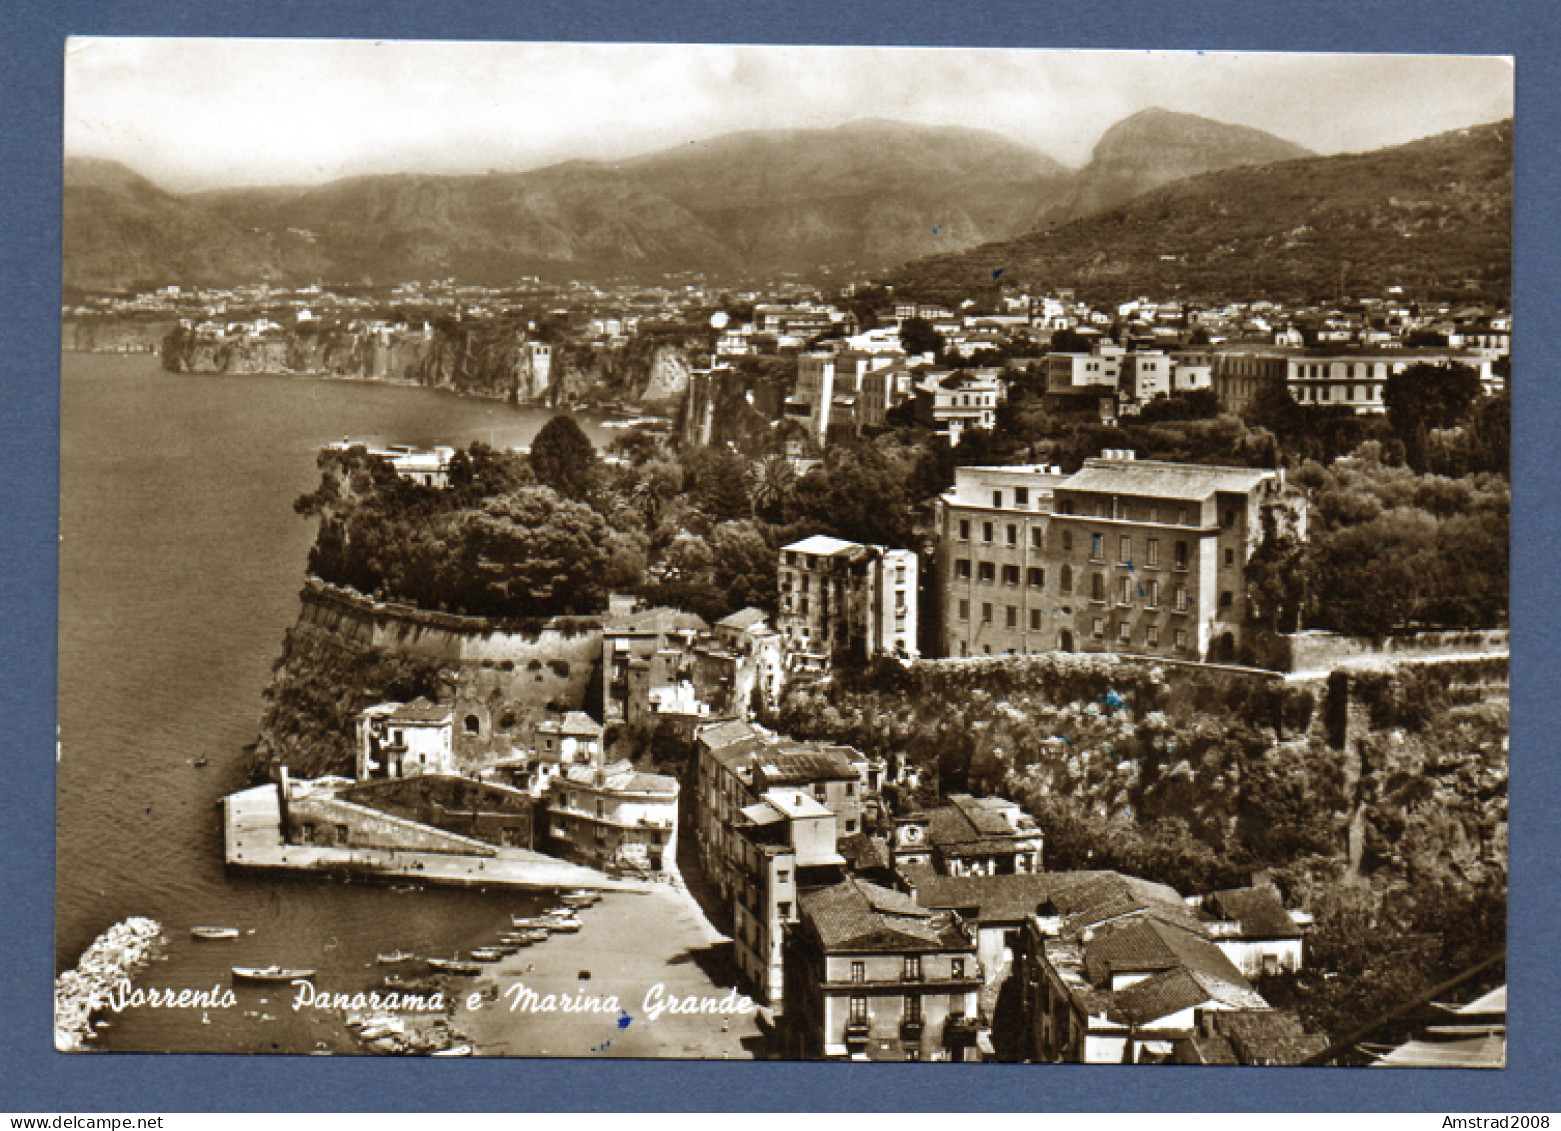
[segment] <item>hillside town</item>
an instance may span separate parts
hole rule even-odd
[[[1499,782],[1445,883],[1469,901],[1505,874],[1505,572],[1484,602],[1426,592],[1387,621],[1350,614],[1355,579],[1328,573],[1332,540],[1412,504],[1433,524],[1504,507],[1474,439],[1507,395],[1511,318],[1503,311],[1384,297],[1323,305],[1130,303],[1094,308],[1069,294],[970,300],[961,313],[859,289],[832,303],[796,294],[714,296],[692,284],[681,292],[587,293],[509,331],[519,342],[609,348],[657,326],[682,328],[674,348],[693,359],[668,424],[632,421],[601,454],[561,415],[524,451],[336,444],[321,454],[322,488],[298,507],[321,522],[299,624],[279,665],[255,766],[270,779],[230,801],[230,822],[261,805],[295,868],[377,860],[388,873],[430,861],[478,861],[488,882],[549,875],[687,890],[730,943],[730,976],[761,1008],[768,1056],[833,1059],[1228,1064],[1403,1063],[1415,1034],[1341,1044],[1337,1018],[1372,1019],[1365,1005],[1336,1001],[1344,977],[1337,915],[1368,904],[1384,940],[1395,934],[1369,874],[1401,875],[1367,818],[1400,804],[1402,829],[1455,802],[1364,794],[1381,743],[1450,765],[1430,726],[1453,726]],[[216,339],[292,334],[309,321],[377,335],[432,335],[436,317],[491,320],[504,295],[443,286],[400,288],[393,322],[327,292],[164,293],[128,304],[183,319],[185,333]],[[1322,793],[1301,799],[1287,848],[1242,793],[1242,770],[1211,733],[1229,727],[1273,758],[1300,756]],[[310,651],[353,639],[402,650],[403,669],[360,672],[355,713],[300,719],[288,691],[323,677]],[[362,556],[407,540],[459,560],[468,522],[484,529],[476,570],[502,591],[435,567]],[[601,547],[542,594],[525,561],[564,529]],[[740,409],[769,416],[761,428],[737,427],[722,382],[747,382]],[[1430,434],[1399,432],[1409,403],[1444,413]],[[916,729],[941,717],[979,719],[953,740]],[[1123,445],[1178,435],[1182,459]],[[1460,1064],[1492,1062],[1484,1021]],[[754,358],[783,377],[760,402]],[[1175,744],[1196,734],[1203,762],[1189,765]],[[538,369],[523,350],[511,392]],[[1203,809],[1212,796],[1236,798],[1223,817]]]

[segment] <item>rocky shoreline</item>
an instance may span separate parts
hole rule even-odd
[[[58,975],[55,990],[55,1047],[61,1051],[83,1051],[92,1032],[92,1014],[105,1004],[111,991],[154,956],[164,938],[161,924],[149,918],[133,917],[111,927],[96,939],[83,954],[76,968]]]

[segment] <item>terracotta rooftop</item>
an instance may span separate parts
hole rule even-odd
[[[812,924],[826,950],[865,951],[903,951],[974,950],[974,944],[949,917],[921,907],[907,896],[853,877],[833,886],[802,893],[798,900],[802,918]]]

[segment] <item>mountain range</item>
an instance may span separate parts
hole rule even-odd
[[[963,295],[996,279],[1022,287],[1070,287],[1091,298],[1109,300],[1142,295],[1204,297],[1231,295],[1320,298],[1401,286],[1409,293],[1451,295],[1462,293],[1503,302],[1510,293],[1512,245],[1513,129],[1510,119],[1361,154],[1302,158],[1200,174],[1164,184],[1117,207],[960,253],[918,260],[890,277],[906,293],[939,298]]]
[[[1305,158],[1307,151],[1259,130],[1151,109],[1111,126],[1082,170],[1070,170],[1039,151],[991,131],[866,119],[830,129],[749,131],[619,161],[574,161],[526,172],[444,176],[406,173],[353,177],[318,186],[228,189],[173,195],[113,161],[67,158],[64,196],[64,279],[67,287],[119,289],[171,282],[222,285],[259,280],[333,283],[457,277],[468,282],[505,283],[522,274],[590,279],[700,271],[724,280],[888,270],[932,256],[930,270],[910,269],[923,282],[962,272],[960,253],[976,255],[1037,230],[1069,230],[1082,217],[1098,216],[1170,184],[1194,184],[1203,173]]]

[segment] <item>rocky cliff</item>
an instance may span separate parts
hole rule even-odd
[[[384,700],[408,701],[419,696],[455,704],[457,755],[505,750],[547,714],[593,707],[599,694],[600,622],[591,618],[557,618],[543,622],[504,622],[434,613],[379,602],[311,579],[302,592],[299,619],[287,634],[268,689],[251,770],[260,777],[285,764],[295,776],[314,777],[329,773],[351,773],[356,715],[367,706]]]
[[[681,342],[635,340],[620,346],[569,344],[554,346],[549,385],[540,395],[526,395],[533,387],[528,374],[523,333],[502,322],[453,322],[425,330],[385,331],[372,329],[289,332],[214,338],[175,327],[160,340],[164,367],[182,373],[301,373],[420,385],[468,395],[549,404],[575,404],[609,400],[643,404],[647,409],[676,413],[686,397],[696,352]],[[70,341],[111,340],[100,328],[90,337],[78,330]]]

